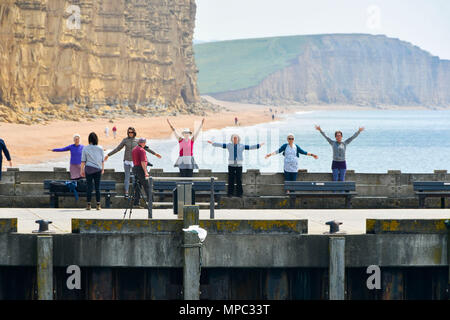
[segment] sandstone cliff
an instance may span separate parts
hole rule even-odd
[[[348,104],[377,106],[378,105],[410,105],[437,106],[450,106],[450,61],[440,59],[409,43],[388,37],[356,34],[336,35],[305,36],[295,58],[290,60],[289,65],[266,76],[255,86],[222,92],[208,93],[218,99],[263,104]],[[198,62],[201,72],[203,66]],[[292,41],[287,37],[286,41]]]
[[[77,119],[84,117],[130,113],[199,111],[200,107],[197,89],[197,71],[193,55],[192,42],[196,10],[195,0],[0,0],[0,121],[30,123],[52,119]],[[79,7],[79,15],[76,10],[66,12],[69,6]],[[80,27],[75,26],[79,16]]]

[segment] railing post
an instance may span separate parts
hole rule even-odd
[[[214,219],[214,214],[215,200],[214,189],[215,191],[214,184],[214,177],[211,177],[211,189],[210,206],[210,219]]]
[[[149,186],[148,184],[148,219],[152,219],[152,215],[153,199],[153,180],[152,176],[150,176],[148,182]]]
[[[333,237],[335,236],[329,238],[329,300],[345,300],[345,237]]]
[[[447,228],[447,252],[448,270],[448,278],[447,293],[450,293],[450,219],[449,219],[445,221],[445,224]]]
[[[53,240],[52,236],[37,236],[37,280],[38,300],[53,300]]]
[[[183,295],[185,300],[199,300],[200,296],[200,249],[198,234],[187,232],[183,232],[184,261],[183,266]],[[183,206],[183,224],[185,229],[192,225],[199,225],[199,206]]]
[[[177,204],[176,202],[178,217],[179,219],[183,219],[183,207],[186,205],[192,205],[192,199],[193,185],[192,181],[190,182],[178,182],[176,186],[177,190]]]

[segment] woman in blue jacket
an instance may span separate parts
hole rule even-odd
[[[5,140],[0,139],[0,181],[1,179],[2,162],[3,158],[2,154],[4,153],[6,158],[12,168],[12,163],[9,151],[8,150],[4,141]]]
[[[294,144],[294,139],[295,139],[293,134],[289,134],[287,138],[288,143],[283,145],[277,150],[273,152],[266,155],[266,159],[273,155],[281,153],[284,155],[284,167],[285,181],[296,181],[298,173],[298,159],[300,154],[315,157],[313,158],[318,159],[317,155],[307,152],[300,148],[298,145]]]

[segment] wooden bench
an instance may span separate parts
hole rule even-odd
[[[44,180],[44,190],[49,190],[44,193],[50,195],[50,208],[59,208],[59,197],[75,197],[75,194],[72,192],[50,192],[50,182],[64,182],[67,180]],[[105,207],[110,209],[111,205],[111,198],[117,195],[115,191],[116,187],[116,181],[102,180],[100,182],[100,193],[102,197],[105,197]],[[87,196],[87,192],[79,191],[78,192],[79,197]],[[95,198],[95,190],[93,190],[93,195]]]
[[[289,193],[290,199],[290,204],[291,208],[295,208],[295,199],[298,197],[319,197],[323,198],[336,197],[341,197],[345,198],[345,204],[347,208],[351,208],[351,201],[353,196],[357,195],[356,190],[355,182],[323,182],[301,181],[286,181],[284,187],[285,190],[291,192]]]
[[[192,203],[195,203],[195,195],[209,195],[212,213],[213,215],[214,207],[214,203],[217,202],[219,209],[221,196],[226,195],[226,185],[224,181],[214,181],[213,186],[211,181],[193,181]],[[177,181],[173,180],[168,181],[160,180],[154,180],[150,183],[151,191],[152,195],[156,195],[165,197],[168,196],[173,196],[173,191],[176,189]],[[179,179],[182,181],[182,178]]]
[[[441,198],[441,208],[445,208],[445,198],[450,196],[450,182],[434,181],[426,181],[422,182],[413,182],[413,186],[415,193],[419,199],[419,207],[424,209],[425,205],[425,199],[428,197],[437,197]]]

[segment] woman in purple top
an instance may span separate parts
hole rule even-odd
[[[50,151],[57,152],[61,152],[70,151],[71,155],[70,162],[70,171],[71,179],[73,180],[77,180],[81,178],[81,163],[82,151],[84,146],[80,144],[80,135],[76,133],[73,137],[74,144],[72,144],[63,148],[58,148],[50,150]]]

